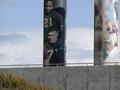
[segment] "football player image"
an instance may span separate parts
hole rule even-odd
[[[103,24],[104,30],[106,30],[110,33],[114,33],[117,32],[118,24],[118,22],[117,17],[118,17],[115,5],[116,4],[112,1],[114,0],[106,0],[106,2],[104,4],[102,10],[103,8],[102,12]]]
[[[53,1],[51,0],[50,0],[46,1],[46,3],[45,9],[46,13],[49,13],[52,9],[53,11],[54,6],[53,8]]]
[[[94,16],[95,21],[94,24],[95,30],[102,30],[102,20],[101,13],[100,12],[101,8],[99,4],[95,3],[95,18]]]
[[[102,10],[103,8],[102,12],[103,24],[103,41],[106,42],[106,45],[103,45],[103,48],[107,48],[106,51],[106,52],[110,51],[110,46],[112,50],[112,47],[116,47],[117,45],[117,41],[118,35],[117,37],[118,33],[117,35],[118,30],[117,32],[118,28],[117,30],[118,27],[117,12],[114,6],[115,5],[114,1],[116,0],[106,0],[103,5],[103,6]],[[111,53],[110,55],[112,56]]]
[[[102,17],[100,11],[101,9],[100,0],[99,1],[95,0],[95,8],[94,6],[95,10],[95,14],[94,19],[95,20],[94,25],[95,32],[94,33],[94,56],[95,60],[94,63],[95,65],[99,65],[102,64],[101,58],[102,56],[102,52],[101,54],[102,50]]]
[[[95,0],[95,25],[94,23],[95,27],[95,51],[96,49],[95,53],[95,57],[98,57],[95,60],[95,64],[104,64],[106,62],[114,61],[113,62],[117,59],[112,59],[116,57],[118,50],[117,51],[118,47],[118,9],[117,4],[118,6],[118,0]]]
[[[45,29],[50,29],[48,28],[52,27],[56,28],[62,31],[64,27],[64,22],[62,14],[61,14],[56,11],[55,12],[53,1],[51,0],[46,0],[45,5],[45,11],[44,24]]]
[[[54,8],[54,1],[52,0],[46,0],[45,3],[44,22],[44,64],[47,65],[56,66],[56,64],[58,65],[59,63],[59,65],[64,63],[64,49],[65,37],[64,33],[65,35],[64,26],[64,19],[63,15],[55,10],[57,8]]]
[[[44,46],[45,50],[45,55],[44,60],[45,62],[44,63],[49,65],[52,66],[56,66],[56,64],[60,64],[60,65],[64,63],[63,59],[64,61],[64,52],[63,48],[64,46],[61,41],[59,37],[60,35],[58,34],[60,34],[58,30],[54,30],[54,29],[50,31],[49,30],[47,37],[47,42],[45,44],[45,48]]]
[[[104,39],[103,48],[103,64],[106,62],[115,62],[116,61],[118,56],[117,57],[118,53],[118,46],[116,45],[117,39],[118,38],[115,32],[114,34],[110,34],[109,36]]]

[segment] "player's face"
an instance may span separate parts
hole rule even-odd
[[[51,11],[53,8],[53,2],[52,1],[48,1],[46,4],[46,7],[45,8],[47,13]]]
[[[53,32],[49,32],[48,35],[48,39],[49,43],[52,43],[53,44],[57,42],[58,36],[58,32],[56,31],[51,31]]]

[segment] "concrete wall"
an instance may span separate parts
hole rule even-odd
[[[55,67],[57,68],[53,67],[47,68],[49,67],[41,68],[20,68],[14,69],[16,68],[6,69],[0,69],[2,71],[8,72],[26,79],[38,83],[42,85],[46,85],[50,87],[54,88],[54,90],[120,90],[120,66],[90,66],[88,67]]]

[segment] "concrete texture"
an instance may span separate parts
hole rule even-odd
[[[90,66],[86,67],[56,67],[34,68],[14,68],[4,69],[0,69],[0,71],[2,71],[6,72],[11,73],[16,76],[18,76],[22,78],[24,78],[31,81],[42,85],[46,85],[52,88],[54,89],[52,90],[120,90],[120,66]]]

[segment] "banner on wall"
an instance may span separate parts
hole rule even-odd
[[[108,64],[116,61],[118,53],[118,0],[95,0],[95,15],[94,19],[95,19],[94,25],[95,33],[94,31],[95,37],[94,37],[95,39],[95,65],[103,65],[108,63]]]
[[[65,39],[66,34],[65,27],[66,29],[65,25],[65,21],[66,7],[66,0],[44,0],[44,48],[43,52],[44,52],[43,58],[43,62],[44,66],[64,66],[65,64],[65,41],[66,37]]]

